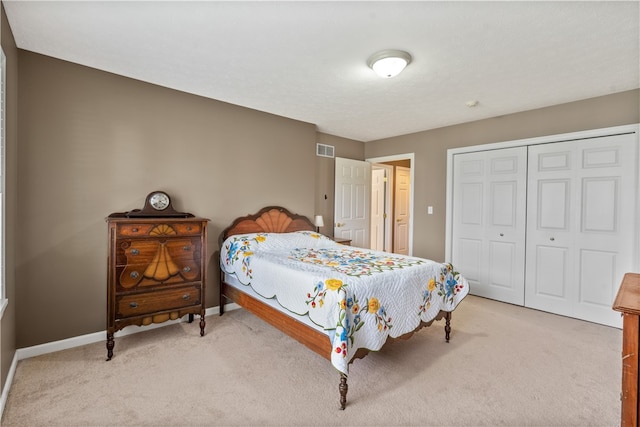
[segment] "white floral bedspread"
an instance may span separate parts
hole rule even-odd
[[[250,286],[255,292],[268,299],[275,298],[282,307],[296,315],[307,316],[311,321],[330,332],[333,346],[331,358],[333,365],[341,372],[348,374],[348,363],[358,349],[379,350],[388,337],[397,337],[416,329],[422,321],[429,322],[442,310],[452,312],[469,291],[468,282],[449,265],[429,260],[341,245],[324,236],[313,232],[302,231],[293,233],[262,233],[231,236],[223,242],[220,255],[221,268],[225,273],[234,275],[243,285]]]

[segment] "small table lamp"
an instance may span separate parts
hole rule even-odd
[[[324,226],[323,217],[322,215],[315,215],[314,222],[315,227],[316,225],[316,230],[319,234],[319,228],[323,226]]]

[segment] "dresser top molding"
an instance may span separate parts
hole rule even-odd
[[[634,273],[626,273],[624,276],[620,287],[613,305],[613,310],[629,314],[640,315],[640,274]]]

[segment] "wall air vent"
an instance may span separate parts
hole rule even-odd
[[[325,157],[334,158],[334,146],[323,144],[317,143],[316,146],[316,155],[318,156]]]

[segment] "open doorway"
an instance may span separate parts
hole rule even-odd
[[[371,244],[371,249],[408,255],[412,255],[413,239],[413,184],[413,153],[407,154],[367,159],[366,161],[372,163],[371,176]]]
[[[371,249],[381,251],[392,252],[393,247],[392,242],[393,233],[390,232],[392,223],[392,215],[393,207],[391,194],[393,194],[393,166],[380,163],[376,163],[371,165],[371,215],[370,219],[371,239]]]
[[[376,249],[401,254],[412,255],[413,239],[413,205],[414,155],[410,154],[374,158],[361,161],[335,157],[334,237],[350,241],[353,246]],[[372,185],[372,179],[378,180],[377,185]],[[375,205],[371,205],[374,198]]]

